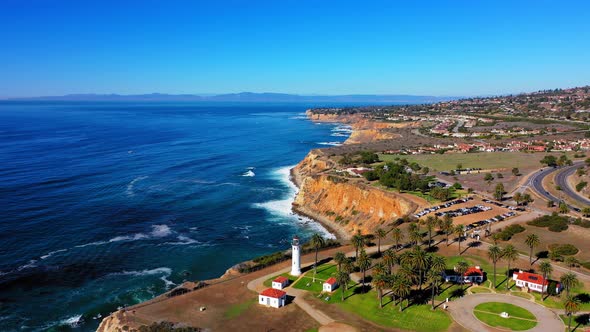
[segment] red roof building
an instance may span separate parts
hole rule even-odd
[[[286,296],[286,292],[284,292],[284,291],[271,288],[268,288],[260,293],[260,295],[272,298],[279,299],[285,296]]]
[[[285,283],[289,281],[289,279],[284,276],[279,276],[273,280],[273,282],[277,282],[282,284]]]
[[[517,287],[523,288],[534,291],[539,292],[546,292],[548,287],[550,283],[549,280],[544,279],[542,275],[528,272],[519,271],[513,273],[513,279],[515,282]],[[561,285],[557,283],[555,293],[559,293],[561,289]]]
[[[469,283],[480,283],[484,281],[484,271],[478,266],[472,266],[467,269],[465,273],[461,277],[455,269],[452,271],[444,271],[443,276],[446,282]]]
[[[324,282],[327,283],[331,285],[335,285],[333,284],[337,283],[337,280],[333,277],[331,277]]]
[[[333,292],[337,287],[338,289],[338,283],[335,277],[329,277],[323,284],[323,291],[326,292]]]

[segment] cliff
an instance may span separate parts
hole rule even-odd
[[[293,169],[293,177],[300,189],[293,204],[294,211],[307,215],[321,222],[333,231],[337,233],[339,237],[347,239],[358,230],[365,234],[374,232],[374,230],[416,210],[416,204],[394,193],[382,190],[364,183],[361,179],[349,178],[336,175],[329,172],[333,163],[325,156],[321,150],[315,150],[310,152],[306,158]]]

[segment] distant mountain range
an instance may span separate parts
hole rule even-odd
[[[407,95],[335,95],[331,96],[313,95],[302,95],[275,93],[259,93],[244,92],[240,93],[211,95],[181,94],[164,94],[158,93],[131,95],[109,94],[72,94],[60,96],[26,97],[28,98],[10,98],[5,100],[34,101],[191,101],[214,102],[232,102],[305,103],[315,103],[319,102],[328,103],[406,103],[410,104],[425,103],[430,103],[458,99],[461,97],[445,97],[429,96]]]

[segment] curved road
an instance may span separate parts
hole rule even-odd
[[[554,196],[543,187],[543,181],[545,177],[554,172],[562,171],[555,176],[556,184],[561,187],[562,191],[571,198],[576,201],[585,205],[590,205],[590,200],[580,195],[568,185],[567,177],[575,172],[579,168],[584,166],[584,161],[577,161],[571,166],[559,168],[546,167],[530,176],[525,185],[531,188],[544,198],[556,202],[563,200]],[[570,209],[577,211],[580,208],[569,205]]]

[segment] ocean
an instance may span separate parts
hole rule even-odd
[[[291,203],[297,189],[289,180],[289,169],[300,161],[311,149],[340,144],[350,135],[350,127],[334,124],[316,124],[305,118],[306,105],[206,105],[193,103],[37,102],[0,102],[0,204],[2,211],[0,222],[0,331],[94,331],[103,317],[121,307],[147,300],[187,280],[201,280],[218,277],[236,263],[261,255],[288,248],[293,234],[308,238],[316,231],[332,237],[319,223],[291,214]]]

